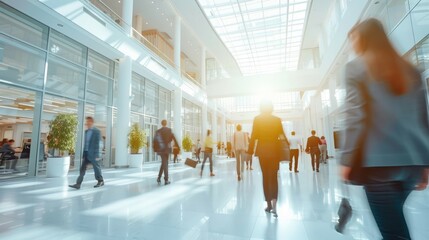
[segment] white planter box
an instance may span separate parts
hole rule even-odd
[[[129,162],[129,167],[134,168],[141,168],[143,163],[143,154],[129,154],[128,158]]]
[[[182,158],[182,160],[187,160],[185,159],[190,158],[191,160],[192,156],[192,152],[182,152],[181,156]]]
[[[69,171],[70,163],[70,156],[66,156],[68,157],[56,157],[48,158],[47,161],[47,165],[46,167],[47,177],[51,178],[54,177],[66,177]]]

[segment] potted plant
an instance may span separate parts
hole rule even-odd
[[[186,135],[182,140],[182,145],[183,151],[182,156],[184,159],[188,158],[192,158],[192,150],[193,144],[192,140],[189,135]]]
[[[136,123],[134,123],[131,127],[128,136],[128,145],[130,149],[129,162],[129,166],[132,167],[141,167],[143,162],[143,155],[140,151],[141,149],[147,145],[147,140],[145,131]]]
[[[69,153],[74,151],[75,144],[77,135],[77,130],[78,120],[76,115],[72,114],[60,114],[55,117],[55,119],[48,124],[50,129],[49,134],[48,147],[54,150],[53,153],[54,153],[52,157],[48,157],[47,162],[47,177],[63,177],[67,176],[69,170],[70,164],[70,157]]]

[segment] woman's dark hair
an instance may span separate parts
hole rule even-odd
[[[325,137],[323,136],[321,136],[321,139],[325,139]]]
[[[208,137],[211,133],[211,130],[207,130],[207,135]]]
[[[363,54],[370,52],[375,56],[371,62],[366,62],[370,75],[375,79],[385,81],[389,86],[392,92],[398,95],[403,94],[407,91],[407,76],[409,73],[413,73],[413,69],[412,65],[403,59],[396,51],[389,39],[384,29],[382,24],[378,19],[370,18],[355,25],[348,34],[349,38],[357,36]]]

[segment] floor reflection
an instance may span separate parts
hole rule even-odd
[[[379,234],[366,202],[364,194],[360,187],[353,186],[349,188],[354,214],[344,236],[336,233],[333,227],[337,218],[337,209],[344,191],[338,179],[336,162],[331,158],[328,164],[321,165],[321,173],[312,172],[308,159],[302,159],[300,163],[300,173],[290,173],[287,164],[282,164],[279,176],[279,218],[275,219],[264,211],[261,173],[257,163],[253,171],[244,170],[243,181],[237,182],[235,171],[235,160],[216,159],[216,177],[199,177],[198,169],[192,169],[180,164],[171,164],[170,169],[173,184],[167,186],[159,185],[155,182],[158,165],[146,165],[143,169],[105,170],[106,186],[98,189],[93,188],[93,175],[89,174],[80,191],[70,189],[66,186],[77,178],[74,173],[67,179],[51,179],[41,178],[2,182],[0,189],[0,239],[162,239],[181,239],[185,240],[202,239],[303,239],[379,239]],[[429,239],[429,232],[425,224],[429,209],[426,203],[429,196],[429,190],[412,194],[405,207],[414,239],[420,240]]]

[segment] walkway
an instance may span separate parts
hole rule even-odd
[[[258,164],[254,164],[255,171],[246,171],[242,183],[236,180],[234,159],[217,159],[216,164],[216,177],[209,178],[208,165],[202,180],[199,176],[199,170],[188,168],[181,163],[170,166],[172,184],[167,186],[156,184],[157,165],[148,165],[141,169],[110,169],[104,171],[106,186],[95,190],[93,176],[89,170],[81,190],[68,189],[67,184],[75,182],[76,174],[71,174],[68,179],[35,178],[0,182],[0,239],[37,239],[104,240],[109,239],[187,240],[202,239],[225,240],[263,239],[320,240],[353,239],[378,239],[379,235],[359,187],[351,187],[352,203],[355,213],[344,237],[333,230],[339,202],[342,194],[337,176],[335,160],[330,159],[328,165],[322,165],[320,174],[312,173],[308,159],[300,164],[300,174],[290,173],[287,165],[282,165],[280,176],[281,184],[279,206],[279,218],[275,219],[263,211],[264,207],[260,170]],[[406,207],[415,240],[429,240],[429,229],[427,225],[429,191],[413,193]]]

